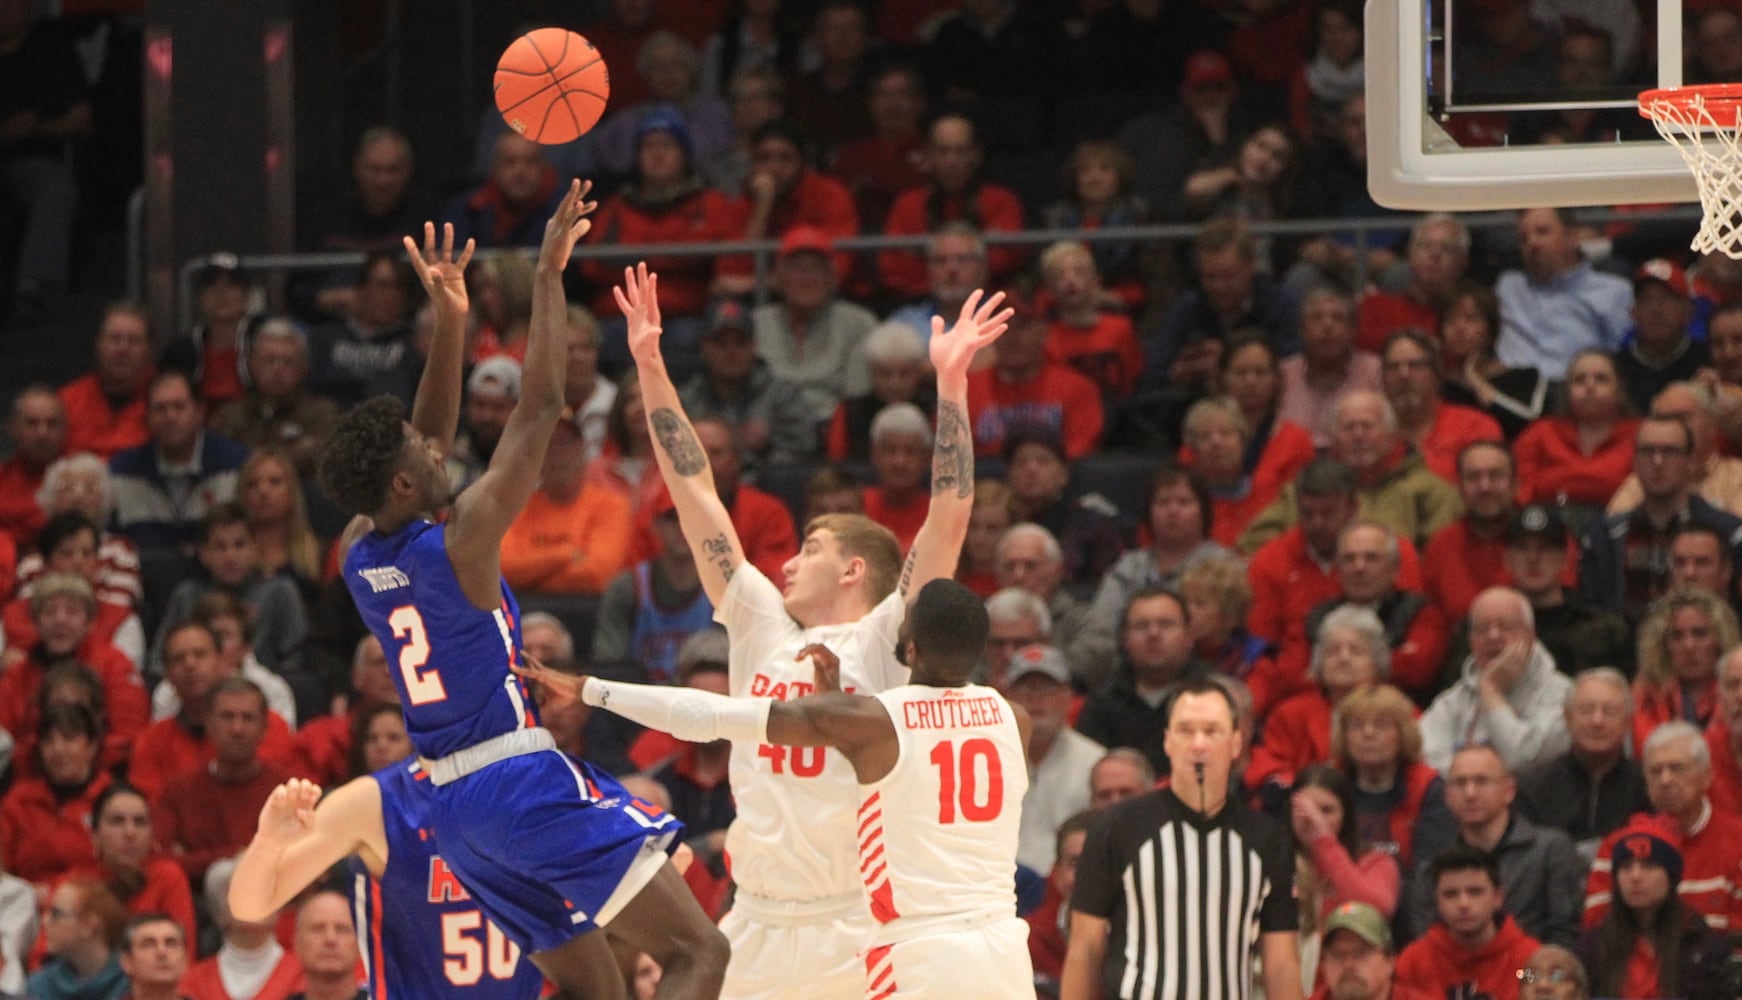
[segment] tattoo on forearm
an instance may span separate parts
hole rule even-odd
[[[699,474],[707,467],[707,458],[692,429],[680,414],[668,408],[662,408],[653,412],[650,419],[655,439],[671,460],[674,471],[681,476],[687,477]]]
[[[909,592],[911,582],[913,578],[916,564],[916,552],[910,551],[903,568],[898,587],[899,592],[905,595]]]
[[[702,547],[706,560],[716,566],[725,581],[729,582],[733,576],[734,570],[732,559],[734,547],[724,532],[703,542]]]
[[[932,490],[934,496],[944,495],[953,490],[958,499],[966,499],[973,494],[973,450],[971,434],[961,408],[952,401],[939,401],[936,440],[934,447]]]

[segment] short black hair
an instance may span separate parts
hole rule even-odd
[[[1330,458],[1317,458],[1308,463],[1296,477],[1297,496],[1343,496],[1354,497],[1357,493],[1357,482],[1353,470],[1345,464]]]
[[[1223,699],[1229,707],[1233,731],[1239,732],[1241,722],[1239,708],[1231,692],[1209,674],[1200,674],[1186,679],[1178,683],[1167,697],[1166,718],[1166,727],[1171,728],[1173,712],[1181,697],[1186,695],[1201,696],[1213,694]]]
[[[206,622],[195,617],[187,617],[169,626],[163,634],[163,641],[161,645],[165,652],[166,658],[168,643],[177,635],[184,631],[193,630],[200,631],[211,641],[214,651],[221,650],[223,645],[214,629]]]
[[[405,410],[403,403],[392,396],[378,396],[347,413],[332,433],[320,455],[318,475],[323,488],[347,515],[373,514],[383,505],[388,485],[398,468],[406,440],[404,428]]]
[[[88,531],[100,544],[101,534],[99,526],[82,512],[69,510],[49,518],[37,537],[37,550],[46,558],[50,556],[66,541]]]
[[[964,684],[981,662],[989,634],[989,617],[982,599],[960,583],[947,579],[934,579],[922,587],[907,612],[908,635],[917,653],[929,667],[939,669]]]
[[[45,707],[38,725],[36,735],[39,741],[37,749],[40,755],[41,746],[50,735],[56,734],[72,736],[83,736],[95,743],[100,743],[103,737],[102,726],[94,712],[82,705],[70,704],[58,704]]]
[[[1673,530],[1670,541],[1671,546],[1682,537],[1697,535],[1711,538],[1716,544],[1720,558],[1724,564],[1730,564],[1732,559],[1728,540],[1723,532],[1712,524],[1698,521],[1689,521],[1678,526]]]
[[[1461,871],[1481,871],[1487,874],[1493,885],[1498,888],[1502,886],[1499,865],[1493,854],[1467,845],[1459,844],[1448,848],[1434,856],[1429,865],[1430,884],[1437,894],[1440,878],[1447,873]]]
[[[148,911],[132,916],[124,926],[121,939],[120,949],[123,953],[131,954],[134,944],[134,937],[138,930],[151,924],[166,923],[175,926],[185,942],[189,931],[168,914],[160,911]]]
[[[219,528],[239,525],[245,528],[249,525],[249,517],[247,511],[238,501],[231,500],[218,503],[209,509],[201,519],[197,533],[197,542],[203,545],[210,542],[213,533]]]
[[[1455,463],[1455,469],[1461,475],[1467,457],[1478,450],[1489,449],[1496,451],[1506,458],[1509,470],[1516,476],[1516,460],[1509,448],[1502,440],[1485,439],[1471,442],[1466,444],[1458,451]]]
[[[1186,469],[1167,463],[1154,470],[1149,479],[1146,492],[1145,517],[1147,522],[1147,512],[1153,505],[1155,497],[1160,491],[1180,485],[1186,486],[1192,493],[1200,509],[1199,521],[1201,534],[1207,539],[1211,533],[1214,513],[1213,500],[1208,487],[1204,480]]]
[[[1128,624],[1131,608],[1140,601],[1163,597],[1172,600],[1180,610],[1183,620],[1190,625],[1190,612],[1183,595],[1174,588],[1158,583],[1141,586],[1129,596],[1119,610],[1118,623],[1119,636],[1123,636]]]

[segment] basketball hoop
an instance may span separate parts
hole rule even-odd
[[[1742,261],[1742,83],[1647,90],[1639,95],[1639,114],[1653,121],[1660,135],[1676,148],[1694,176],[1699,189],[1704,218],[1691,247],[1698,252],[1718,252]]]

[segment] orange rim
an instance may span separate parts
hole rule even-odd
[[[1709,112],[1742,111],[1742,83],[1727,83],[1647,90],[1640,93],[1638,98],[1639,112],[1643,117],[1656,119],[1655,107],[1668,106],[1684,112],[1702,103]]]

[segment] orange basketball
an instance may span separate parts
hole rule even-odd
[[[539,28],[516,39],[500,57],[494,77],[494,101],[510,127],[527,139],[544,144],[560,144],[574,140],[592,128],[603,114],[609,93],[608,71],[601,55],[582,35],[560,28]]]

